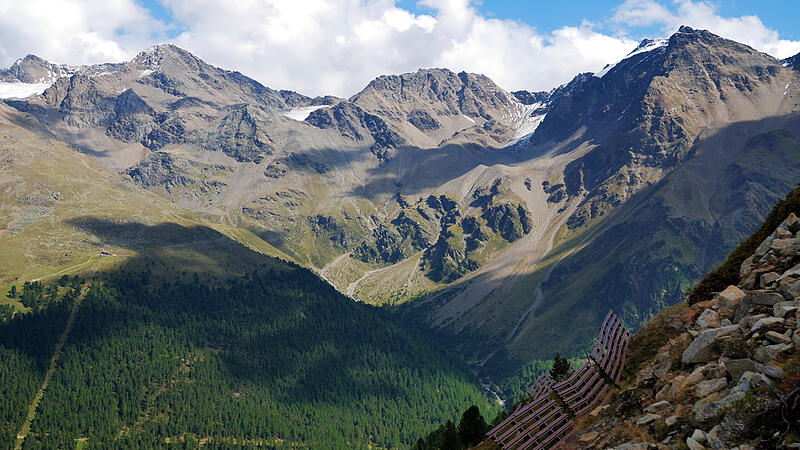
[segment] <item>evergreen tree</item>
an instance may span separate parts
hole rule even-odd
[[[553,365],[552,369],[550,370],[550,374],[553,379],[558,382],[563,380],[570,376],[572,369],[569,361],[558,353],[557,352],[554,358]]]
[[[16,285],[12,285],[10,289],[7,297],[12,299],[16,297],[17,295],[17,290]]]
[[[460,437],[456,426],[453,421],[448,421],[445,426],[443,441],[441,446],[441,450],[462,450],[462,446]]]
[[[509,414],[503,409],[501,409],[497,414],[491,424],[491,427],[495,427],[501,423],[507,418]]]
[[[462,416],[458,429],[461,442],[465,447],[473,446],[479,443],[483,440],[488,429],[487,424],[478,407],[473,405],[466,410]]]

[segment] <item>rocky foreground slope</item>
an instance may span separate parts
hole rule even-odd
[[[800,448],[800,305],[800,221],[793,212],[741,265],[739,285],[730,286],[706,301],[670,308],[656,318],[637,335],[631,346],[633,369],[627,383],[610,404],[597,409],[582,420],[571,445],[578,447],[631,449],[664,448],[717,449]],[[655,356],[641,357],[652,349]]]

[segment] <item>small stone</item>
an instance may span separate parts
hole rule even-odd
[[[610,408],[610,405],[604,405],[596,408],[592,411],[590,412],[590,416],[595,417],[599,416],[600,414],[609,408]]]
[[[697,384],[696,391],[696,396],[702,398],[719,391],[727,387],[727,378],[718,378],[711,380],[703,381]]]
[[[715,362],[711,362],[702,368],[705,379],[712,379],[725,377],[726,371],[724,367],[719,363]]]
[[[750,331],[751,332],[758,330],[764,327],[770,327],[774,325],[781,325],[785,322],[783,318],[773,317],[766,317],[761,319],[760,319],[754,323]]]
[[[768,331],[765,335],[767,339],[775,344],[790,344],[793,342],[790,338],[783,334],[778,333],[774,331]]]
[[[627,442],[611,449],[612,450],[648,450],[649,446],[645,443]]]
[[[662,400],[648,406],[645,410],[646,412],[651,413],[655,413],[660,410],[670,406],[670,404],[668,401]]]
[[[764,363],[771,361],[777,358],[779,354],[787,350],[782,344],[772,344],[774,345],[761,346],[757,348],[754,352],[753,357],[754,360]]]
[[[706,448],[701,444],[697,442],[697,441],[690,437],[689,436],[686,440],[687,447],[691,450],[703,450]]]
[[[784,301],[783,296],[774,292],[761,290],[763,291],[750,291],[745,298],[747,302],[752,305],[772,306],[777,303]]]
[[[757,366],[758,372],[762,373],[766,375],[771,378],[779,380],[785,378],[785,374],[781,368],[771,362],[766,364],[760,364]]]
[[[667,417],[665,420],[665,424],[670,427],[676,425],[679,419],[680,418],[676,415],[674,415]]]
[[[800,279],[796,280],[792,279],[794,281],[782,283],[777,290],[783,295],[786,300],[800,300]]]
[[[790,312],[800,309],[800,301],[786,301],[784,302],[780,302],[773,305],[773,317],[783,318]]]
[[[784,272],[783,273],[780,278],[779,281],[781,281],[789,277],[798,276],[800,276],[800,264],[797,264],[788,270]]]
[[[770,245],[770,250],[774,251],[779,254],[783,255],[791,253],[796,253],[796,251],[800,245],[797,240],[793,239],[774,239]]]
[[[723,319],[720,323],[720,326],[729,326],[732,324],[731,320],[727,319]]]
[[[740,278],[746,278],[751,273],[753,269],[755,255],[751,255],[743,261],[740,267]]]
[[[702,443],[706,441],[706,436],[705,432],[699,429],[695,429],[691,437],[693,439],[699,443]]]
[[[599,435],[600,434],[596,431],[592,431],[583,434],[577,439],[581,442],[587,443],[588,442],[594,441]]]
[[[769,273],[762,274],[760,278],[760,286],[765,287],[771,284],[777,280],[780,276],[778,273],[774,272],[767,272]]]
[[[800,221],[794,213],[790,213],[789,215],[782,224],[781,228],[785,228],[792,233],[798,233],[800,230]]]
[[[748,372],[757,372],[757,366],[755,362],[749,359],[733,359],[731,360],[724,361],[724,365],[727,372],[731,377],[732,380],[737,380],[741,377],[743,373]]]
[[[720,326],[719,317],[719,313],[711,309],[705,309],[696,321],[696,325],[702,328],[716,328]]]
[[[759,246],[755,251],[753,255],[756,259],[758,258],[762,258],[770,249],[772,242],[775,238],[773,235],[770,235],[761,242]]]
[[[753,325],[755,323],[762,318],[769,317],[765,314],[756,314],[758,315],[746,316],[739,321],[739,324],[742,328],[747,329],[751,328]]]
[[[647,414],[639,418],[636,423],[637,426],[641,426],[646,425],[661,419],[663,417],[658,414],[654,414],[650,413],[652,414]]]

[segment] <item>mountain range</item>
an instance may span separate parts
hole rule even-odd
[[[271,89],[242,74],[214,67],[175,45],[163,44],[146,50],[128,62],[81,66],[57,65],[30,55],[0,73],[4,86],[50,84],[40,94],[3,100],[4,138],[23,147],[48,145],[77,150],[32,158],[31,153],[7,150],[1,163],[4,220],[0,228],[0,286],[92,260],[100,249],[118,255],[155,251],[179,237],[165,228],[166,237],[132,228],[102,244],[86,234],[109,226],[88,219],[96,215],[114,216],[112,220],[206,226],[254,250],[308,267],[346,296],[374,305],[390,306],[409,321],[420,323],[507,396],[518,395],[517,378],[532,362],[584,352],[608,308],[635,329],[667,305],[681,302],[685,291],[759,225],[775,201],[791,190],[800,178],[800,55],[783,61],[708,32],[684,27],[667,39],[642,41],[626,58],[595,73],[584,73],[550,92],[506,91],[483,75],[435,69],[378,77],[350,98],[310,97],[291,91]],[[228,240],[181,238],[173,250],[200,253],[179,257],[176,265],[208,266],[202,252],[190,244],[197,239],[212,249]],[[222,272],[238,274],[247,263],[229,251]],[[38,245],[41,235],[59,236],[51,246]]]

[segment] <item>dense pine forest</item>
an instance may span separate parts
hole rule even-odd
[[[183,282],[155,283],[149,271],[122,272],[101,282],[85,283],[67,279],[49,286],[28,282],[18,295],[32,311],[0,322],[0,448],[12,447],[34,394],[40,386],[56,343],[76,299],[81,301],[74,323],[22,448],[71,448],[78,442],[97,448],[153,448],[173,445],[195,447],[202,442],[213,447],[265,446],[270,447],[361,448],[371,446],[406,448],[447,420],[455,420],[473,403],[491,418],[497,413],[464,365],[421,335],[400,325],[388,312],[348,300],[307,270],[291,267],[264,270],[221,282],[189,277]]]

